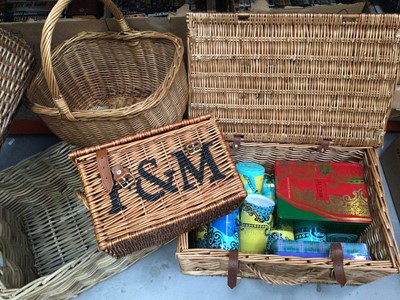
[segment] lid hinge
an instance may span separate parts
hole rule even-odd
[[[328,149],[332,143],[333,141],[330,139],[323,139],[319,147],[317,148],[317,152],[321,153],[325,153]]]
[[[233,137],[233,139],[231,147],[233,149],[239,149],[241,142],[244,139],[244,135],[239,134],[235,134]]]

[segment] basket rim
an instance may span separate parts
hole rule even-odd
[[[213,122],[217,122],[217,119],[213,118],[209,115],[202,116],[183,120],[180,122],[168,125],[153,129],[140,133],[124,137],[110,142],[81,149],[79,149],[69,153],[68,157],[76,164],[78,160],[83,159],[82,157],[89,154],[94,153],[102,149],[109,149],[113,147],[145,139],[157,135],[166,133],[172,131],[177,130],[186,126],[200,123]]]
[[[115,32],[111,31],[101,32],[82,32],[63,42],[54,49],[51,55],[52,59],[58,55],[62,55],[64,47],[77,42],[81,42],[87,40],[94,40],[98,38],[120,40],[137,40],[141,38],[152,39],[163,39],[168,40],[174,45],[176,50],[172,64],[163,81],[152,94],[142,101],[129,106],[112,109],[92,110],[77,110],[71,111],[72,116],[78,121],[91,121],[94,119],[111,119],[116,120],[134,116],[150,109],[159,104],[174,82],[175,77],[177,76],[183,66],[183,61],[184,49],[182,39],[168,32],[144,31],[137,31],[131,30],[129,31]],[[63,115],[57,107],[49,107],[32,101],[32,90],[41,80],[45,80],[44,76],[43,67],[41,67],[30,84],[27,91],[27,104],[34,113],[51,117],[58,117],[62,118]],[[53,101],[61,99],[67,103],[61,94],[57,99],[53,97]]]

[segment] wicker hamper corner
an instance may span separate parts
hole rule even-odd
[[[0,244],[15,251],[10,253],[3,251],[4,267],[2,271],[14,278],[14,282],[4,281],[1,277],[0,299],[69,299],[99,282],[123,270],[145,256],[156,250],[159,246],[152,247],[135,252],[121,259],[116,259],[98,250],[90,216],[86,208],[81,201],[76,198],[75,193],[81,186],[79,177],[73,164],[68,158],[68,153],[75,148],[62,142],[5,170],[0,171],[0,205],[2,213],[1,223],[3,230],[0,236]],[[8,233],[4,231],[4,224],[8,227]]]
[[[377,148],[382,145],[394,90],[399,78],[400,64],[400,15],[390,15],[259,14],[200,14],[190,13],[188,17],[189,81],[189,115],[194,116],[208,113],[220,119],[222,133],[231,145],[231,153],[234,161],[252,161],[264,165],[268,173],[272,174],[275,160],[355,162],[362,163],[370,194],[370,208],[373,221],[361,235],[358,241],[368,244],[372,261],[344,260],[344,268],[348,284],[364,284],[385,276],[400,273],[400,257],[388,212],[380,174]],[[331,259],[304,258],[272,255],[259,255],[239,253],[239,276],[260,279],[272,284],[337,283],[332,275],[333,263]],[[194,275],[228,275],[228,252],[223,250],[190,248],[187,232],[179,237],[177,249],[177,256],[183,273]],[[331,145],[325,150],[323,144]]]

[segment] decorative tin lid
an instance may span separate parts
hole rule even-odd
[[[371,15],[277,14],[232,14],[188,13],[188,52],[190,97],[189,110],[190,117],[208,114],[218,118],[221,129],[227,140],[233,140],[235,135],[242,135],[244,141],[315,144],[320,144],[322,140],[331,140],[335,145],[376,147],[382,145],[394,90],[399,78],[400,46],[400,16],[391,14]]]

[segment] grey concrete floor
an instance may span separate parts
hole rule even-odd
[[[360,299],[371,300],[380,299],[385,300],[400,299],[400,275],[392,275],[362,286],[346,286],[342,288],[337,285],[313,284],[306,284],[294,286],[286,286],[270,285],[260,280],[250,279],[239,279],[237,288],[231,289],[226,285],[227,277],[205,276],[194,276],[184,275],[180,273],[178,261],[175,256],[176,239],[122,272],[104,281],[98,283],[91,288],[77,296],[78,300],[95,299],[101,300],[105,299],[109,300],[138,299],[144,300],[149,299],[177,300],[182,299],[225,299],[229,300],[238,299],[269,299],[278,300],[289,299],[293,300],[312,299]],[[59,140],[53,136],[9,136],[5,142],[0,152],[0,169],[13,165],[23,158],[43,150]],[[400,224],[394,208],[386,181],[383,175],[383,184],[397,242],[400,245]],[[399,135],[393,134],[387,134],[385,138],[385,148]]]
[[[260,280],[252,279],[240,279],[236,288],[231,289],[226,285],[227,277],[207,276],[192,276],[180,274],[178,262],[175,256],[175,250],[176,242],[174,241],[160,249],[156,252],[140,261],[126,270],[107,280],[99,283],[90,289],[79,295],[77,299],[81,300],[92,299],[104,300],[119,299],[135,299],[142,300],[153,299],[173,300],[186,299],[190,300],[221,299],[231,300],[236,299],[247,300],[265,299],[278,300],[343,299],[357,299],[370,300],[381,299],[390,300],[399,299],[400,287],[400,275],[392,275],[362,286],[346,286],[342,288],[337,285],[313,284],[306,284],[294,286],[286,286],[270,285]]]

